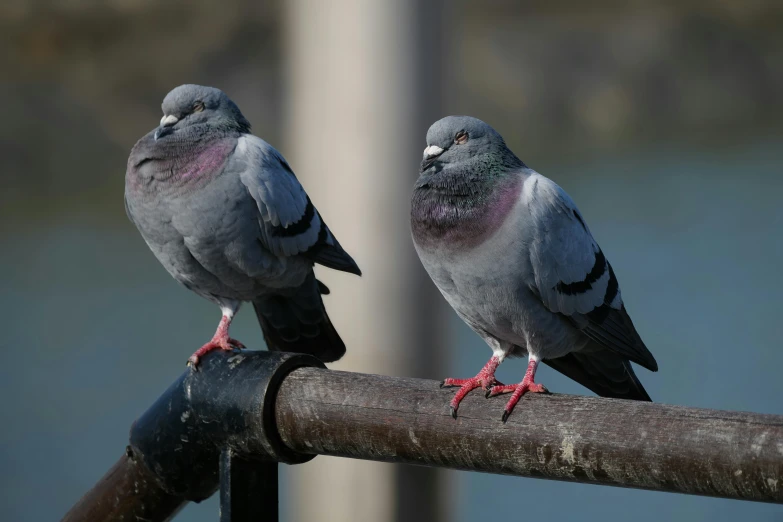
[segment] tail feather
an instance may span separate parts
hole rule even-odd
[[[272,295],[261,297],[252,302],[269,350],[312,354],[324,362],[333,362],[340,359],[346,353],[345,345],[329,319],[321,298],[322,293],[327,294],[329,290],[316,279],[312,272],[302,286],[285,295]]]
[[[631,365],[630,361],[611,351],[594,344],[596,351],[574,352],[562,357],[543,360],[544,363],[594,392],[602,397],[608,397],[652,402],[652,400],[635,374]]]

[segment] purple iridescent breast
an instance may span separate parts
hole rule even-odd
[[[156,141],[150,133],[136,143],[129,159],[127,182],[128,187],[134,190],[151,191],[159,191],[167,186],[172,187],[198,185],[204,182],[208,182],[221,173],[230,155],[236,147],[237,140],[233,137],[224,137],[208,140],[189,141],[166,138]]]
[[[225,138],[201,144],[201,147],[194,147],[192,154],[188,157],[184,158],[178,173],[183,180],[194,179],[200,179],[205,177],[210,179],[220,172],[221,172],[230,154],[236,146],[236,139],[230,138]]]
[[[469,249],[481,245],[500,229],[519,199],[523,181],[520,176],[512,176],[497,182],[484,193],[469,197],[452,197],[433,191],[419,191],[414,193],[411,217],[412,232],[414,240],[420,248]]]

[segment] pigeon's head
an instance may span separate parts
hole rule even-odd
[[[426,138],[427,146],[424,151],[420,172],[422,173],[432,168],[439,170],[451,164],[457,164],[480,157],[495,158],[500,159],[502,164],[522,164],[507,147],[501,135],[489,125],[479,119],[468,116],[448,116],[436,122],[429,128]]]
[[[234,102],[223,92],[216,88],[190,84],[186,84],[175,88],[167,94],[162,103],[163,116],[154,137],[156,141],[165,136],[195,125],[205,125],[226,130],[234,130],[240,132],[249,132],[250,125]]]

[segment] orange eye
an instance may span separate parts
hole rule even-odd
[[[198,101],[194,103],[192,110],[194,112],[199,112],[203,111],[205,107],[203,102],[202,101]]]
[[[460,131],[455,135],[454,142],[457,144],[463,144],[467,142],[469,137],[468,133],[464,131]]]

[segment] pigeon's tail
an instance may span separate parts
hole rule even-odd
[[[590,343],[585,351],[570,353],[562,357],[544,360],[544,363],[603,397],[617,398],[644,401],[651,401],[650,397],[633,371],[630,361],[614,352],[606,349],[596,343]]]
[[[312,354],[324,362],[333,362],[340,359],[346,353],[345,345],[329,319],[321,298],[321,294],[329,294],[328,288],[316,279],[312,271],[302,286],[285,295],[269,295],[254,300],[253,305],[269,350]]]

